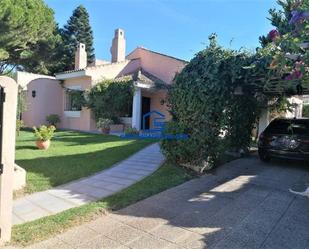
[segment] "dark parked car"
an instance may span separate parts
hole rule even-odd
[[[260,134],[259,139],[258,148],[259,156],[262,161],[269,161],[272,157],[281,158],[292,159],[305,160],[309,160],[309,119],[276,119],[271,122],[265,130]]]

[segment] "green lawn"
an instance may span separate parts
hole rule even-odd
[[[93,202],[76,208],[70,209],[61,213],[43,218],[30,222],[14,226],[12,236],[12,244],[19,245],[26,245],[52,237],[63,232],[71,227],[96,218],[104,213],[105,210],[117,210],[169,188],[178,185],[195,177],[194,174],[180,167],[166,163],[154,173],[141,181],[120,192],[96,202]]]
[[[25,193],[31,193],[48,189],[55,186],[63,184],[76,179],[90,175],[101,170],[105,169],[126,158],[153,142],[153,140],[132,140],[122,139],[116,136],[84,133],[69,131],[62,131],[56,132],[50,147],[47,151],[38,150],[35,145],[35,139],[32,131],[22,131],[17,138],[16,147],[16,163],[27,171],[27,185],[25,189]]]

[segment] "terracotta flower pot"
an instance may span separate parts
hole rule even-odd
[[[45,141],[41,140],[37,140],[36,143],[37,148],[43,150],[47,150],[50,146],[50,140]]]
[[[105,134],[109,134],[110,132],[110,128],[101,128],[102,133]]]

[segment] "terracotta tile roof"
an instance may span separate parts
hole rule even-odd
[[[133,59],[119,62],[108,63],[99,65],[92,66],[91,64],[87,66],[87,67],[83,69],[71,70],[66,71],[57,73],[55,73],[55,75],[66,74],[75,72],[84,71],[88,69],[95,70],[93,69],[100,68],[110,66],[117,64],[120,64],[126,62],[135,60],[139,60],[139,58],[135,58],[137,59]]]
[[[84,69],[70,70],[57,73],[55,73],[55,75],[66,74],[76,72],[82,71],[86,70],[86,68]]]
[[[146,71],[141,68],[139,68],[139,69],[126,75],[121,76],[116,78],[115,80],[117,81],[128,80],[132,80],[136,82],[142,83],[146,85],[153,86],[153,87],[158,84],[163,85],[164,85],[168,84],[157,77]]]
[[[145,48],[141,46],[138,46],[137,49],[142,49],[149,52],[163,56],[168,57],[172,59],[174,59],[180,61],[184,63],[188,63],[190,62],[179,58],[178,58],[165,54],[158,52]],[[133,51],[126,56],[127,57],[135,51],[134,49]]]

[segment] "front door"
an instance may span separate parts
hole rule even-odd
[[[142,97],[142,105],[141,128],[144,129],[150,129],[150,116],[145,117],[145,121],[144,120],[144,115],[150,112],[150,105],[151,99],[147,97]],[[145,124],[143,123],[145,122]]]

